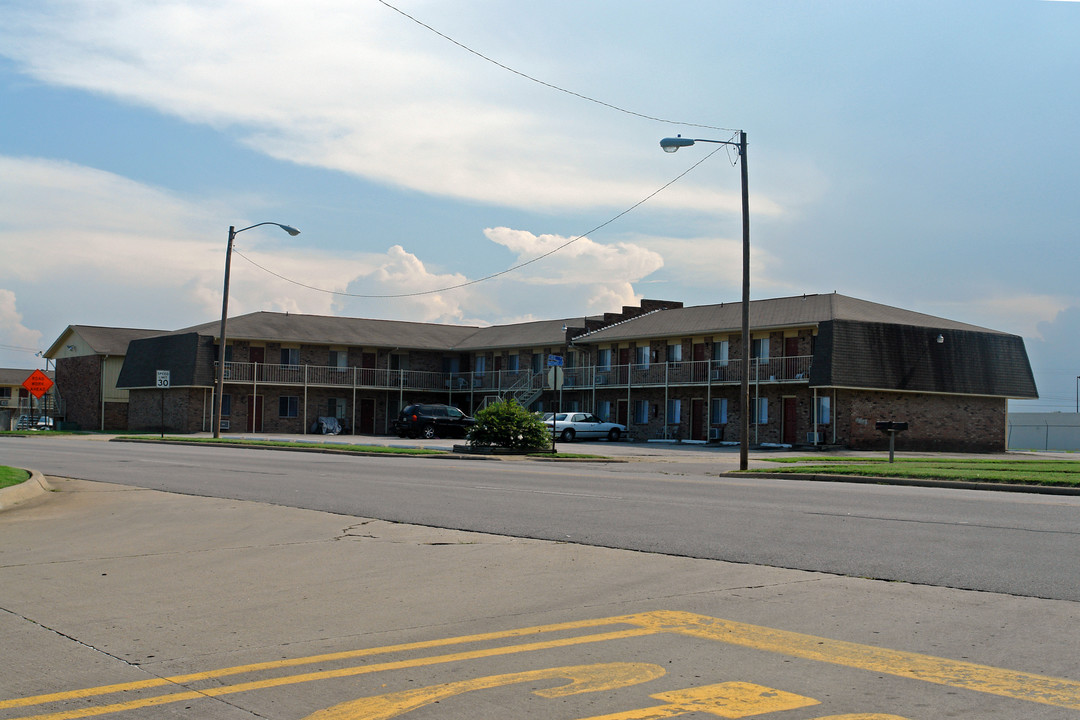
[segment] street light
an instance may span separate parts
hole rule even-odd
[[[293,227],[275,222],[263,222],[237,230],[231,225],[229,229],[226,258],[225,262],[222,310],[219,333],[220,339],[217,377],[216,382],[216,395],[214,401],[213,438],[220,438],[225,363],[226,333],[230,278],[231,256],[234,240],[236,235],[247,230],[264,225],[276,225],[292,236],[300,235],[300,231]]]
[[[740,131],[738,141],[725,141],[705,139],[694,139],[679,137],[662,139],[660,145],[665,152],[674,153],[680,148],[691,146],[698,142],[736,146],[740,157],[743,225],[743,272],[742,295],[742,360],[743,368],[741,384],[741,393],[740,470],[748,470],[748,462],[750,417],[750,393],[749,380],[750,358],[749,312],[750,292],[750,243],[747,153],[747,137],[745,131]]]

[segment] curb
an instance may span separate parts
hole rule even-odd
[[[40,472],[35,470],[28,470],[31,475],[29,479],[20,484],[0,489],[0,511],[4,510],[44,494],[52,489]]]
[[[735,477],[755,477],[772,479],[863,484],[874,484],[949,489],[979,490],[1073,496],[1080,496],[1080,487],[1025,484],[938,480],[886,477],[816,474],[747,472],[736,471],[723,474]]]

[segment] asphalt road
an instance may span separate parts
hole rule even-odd
[[[684,463],[666,457],[625,464],[513,462],[395,457],[354,457],[256,450],[94,442],[79,438],[5,438],[0,445],[0,463],[33,467],[48,475],[103,481],[193,495],[248,500],[411,524],[830,573],[1060,600],[1080,601],[1080,498],[976,491],[721,477],[728,461],[719,456],[687,455]]]

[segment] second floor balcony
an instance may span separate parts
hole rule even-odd
[[[525,386],[540,389],[553,387],[550,367],[537,372],[530,370],[506,370],[483,372],[433,372],[382,368],[338,367],[227,362],[225,368],[226,384],[292,386],[423,391],[465,392],[499,394]],[[697,361],[562,368],[563,390],[581,390],[677,386],[734,385],[742,383],[742,360]],[[750,360],[749,379],[751,383],[808,383],[812,355]]]

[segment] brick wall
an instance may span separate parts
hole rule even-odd
[[[98,430],[101,426],[101,377],[102,361],[98,355],[57,359],[56,363],[55,380],[58,390],[66,405],[66,420],[78,423],[80,428],[86,430]],[[124,426],[111,426],[106,429],[123,429]]]
[[[203,431],[204,401],[208,408],[210,394],[200,388],[175,388],[163,392],[155,389],[132,389],[129,394],[129,401],[126,405],[126,428],[132,431],[160,431],[163,425],[166,433],[189,433]],[[165,395],[164,420],[162,414],[162,395]]]
[[[846,428],[848,436],[840,441],[854,449],[888,449],[888,436],[874,428],[877,420],[907,421],[910,430],[897,434],[896,450],[959,452],[1004,452],[1006,437],[1006,400],[997,398],[876,392],[840,392],[836,405],[844,408],[838,428]]]

